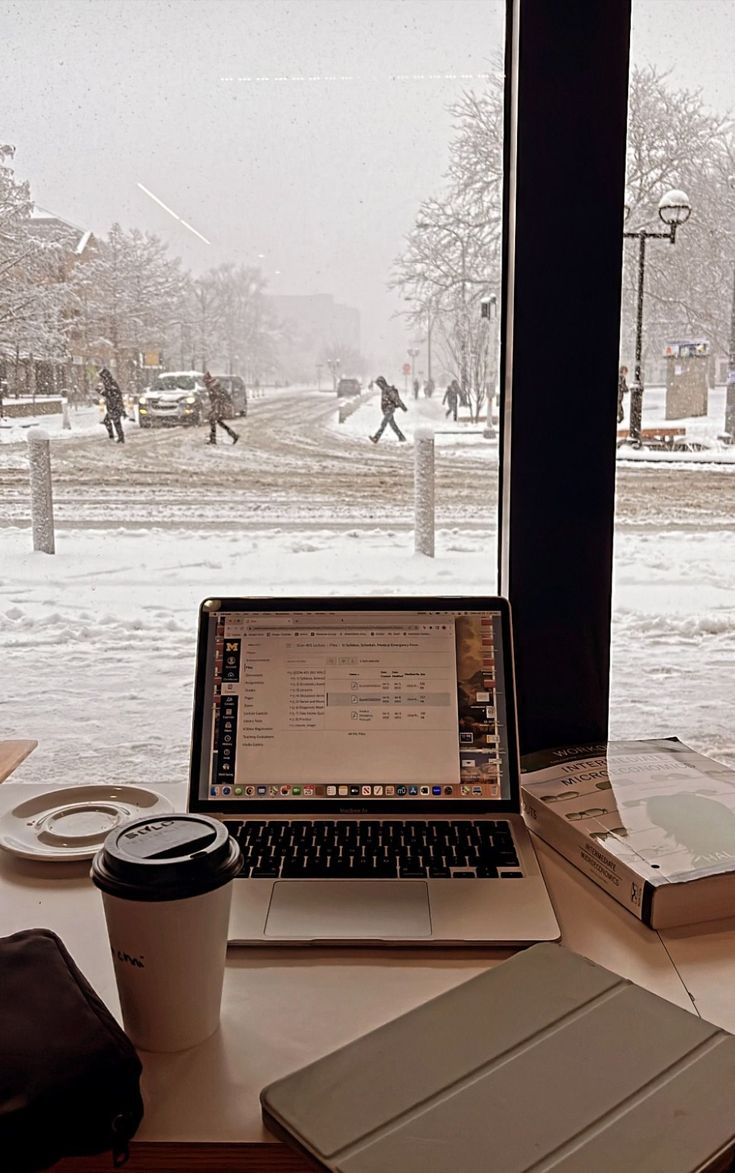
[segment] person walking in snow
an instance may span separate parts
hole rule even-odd
[[[628,367],[622,364],[619,369],[619,373],[617,391],[617,422],[621,423],[624,417],[623,396],[629,392],[627,381]]]
[[[383,375],[377,377],[375,381],[381,392],[381,409],[383,417],[377,432],[369,437],[374,444],[378,443],[386,426],[390,426],[399,440],[403,442],[407,439],[394,420],[394,414],[397,408],[408,411],[400,396],[398,390],[393,386],[388,384]]]
[[[119,386],[108,369],[104,367],[99,371],[100,387],[100,393],[105,402],[106,413],[101,422],[105,425],[110,441],[116,437],[116,443],[125,443],[125,438],[121,419],[127,418],[123,397]]]
[[[445,416],[448,417],[452,414],[455,423],[457,420],[457,411],[460,398],[460,391],[456,380],[452,380],[448,385],[443,396],[442,403],[447,405]]]
[[[207,443],[217,445],[216,429],[218,424],[232,439],[233,446],[239,439],[239,435],[224,422],[224,417],[231,405],[229,397],[220,383],[207,371],[204,375],[204,382],[209,395],[210,405],[209,418],[210,432]]]

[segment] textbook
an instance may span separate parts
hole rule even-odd
[[[523,757],[521,787],[523,812],[527,825],[645,924],[660,929],[735,916],[735,771],[693,750],[677,739],[615,741],[555,748]]]
[[[260,1096],[265,1127],[305,1155],[316,1168],[337,1173],[617,1173],[724,1173],[735,1151],[735,1037],[557,944],[537,944],[264,1089]]]

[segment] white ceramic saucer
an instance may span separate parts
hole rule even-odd
[[[22,858],[55,861],[81,860],[92,858],[110,831],[126,821],[149,814],[167,813],[175,809],[169,799],[154,791],[142,787],[117,785],[82,785],[64,788],[53,788],[22,801],[0,817],[0,849]]]

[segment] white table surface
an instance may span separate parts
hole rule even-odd
[[[248,949],[230,950],[225,975],[221,1028],[213,1038],[196,1048],[173,1055],[143,1054],[146,1113],[136,1141],[252,1143],[271,1139],[262,1127],[258,1095],[264,1085],[508,957],[508,950]],[[658,933],[649,930],[538,839],[537,850],[561,926],[563,944],[685,1008],[735,1032],[735,919],[698,928]],[[53,928],[114,1014],[119,1010],[100,897],[90,880],[87,863],[55,864],[21,860],[0,851],[0,936],[31,927]],[[0,813],[45,788],[29,784],[5,783],[0,789]],[[159,786],[183,810],[185,787]]]

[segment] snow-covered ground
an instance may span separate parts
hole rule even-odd
[[[722,440],[725,420],[725,386],[710,389],[708,396],[708,410],[705,416],[671,420],[666,418],[666,391],[662,386],[645,389],[642,420],[642,429],[664,426],[684,429],[685,435],[679,439],[684,442],[692,442],[692,447],[702,445],[703,451],[680,452],[654,451],[644,448],[637,451],[626,444],[618,450],[618,460],[627,462],[652,461],[683,464],[691,463],[702,464],[712,461],[735,466],[735,448]],[[629,427],[630,396],[626,396],[624,404],[625,418],[619,426],[623,429]]]
[[[451,508],[450,494],[483,473],[491,486],[498,446],[473,425],[445,423],[440,401],[411,401],[399,422],[409,436],[426,421],[439,427],[437,468],[446,478],[434,560],[414,553],[411,525],[410,448],[387,433],[376,450],[366,439],[380,418],[373,399],[339,425],[334,402],[306,394],[293,434],[287,434],[287,395],[263,403],[261,416],[254,410],[242,445],[206,450],[202,432],[151,435],[133,431],[122,451],[104,441],[95,410],[72,417],[73,433],[49,430],[65,500],[55,556],[32,552],[30,530],[7,513],[0,535],[0,638],[3,648],[0,736],[37,736],[41,745],[14,775],[19,781],[105,780],[148,783],[186,776],[197,606],[212,594],[326,594],[489,593],[495,589],[493,509],[478,514]],[[646,737],[676,734],[693,746],[735,765],[735,549],[730,522],[735,484],[731,468],[647,468],[623,468],[624,484],[651,508],[629,510],[616,532],[616,576],[614,593],[612,735]],[[186,483],[205,469],[212,473],[211,501],[226,500],[249,521],[238,527],[227,512],[202,520],[203,491]],[[4,448],[0,467],[12,492],[24,493],[25,437]],[[118,491],[126,509],[97,523],[90,485]],[[307,496],[316,475],[341,477],[329,510]],[[272,461],[279,490],[277,507],[263,515],[268,485],[254,491],[265,460]],[[679,510],[672,522],[659,495],[664,483],[677,485]],[[384,493],[373,520],[359,489],[370,477],[370,494]],[[716,435],[724,402],[700,426]],[[693,522],[687,522],[688,501],[696,502]]]
[[[60,782],[83,778],[149,783],[186,775],[197,605],[211,594],[453,593],[459,588],[478,595],[494,589],[492,561],[474,535],[444,530],[438,536],[436,559],[414,554],[411,533],[360,529],[340,533],[202,534],[166,530],[68,531],[60,535],[55,557],[31,552],[27,530],[7,530],[3,535],[2,610],[4,699],[0,711],[5,735],[39,736],[40,746],[17,773],[18,779]],[[617,736],[674,735],[735,765],[733,664],[735,660],[735,549],[717,530],[706,535],[626,533],[617,539],[612,733]]]

